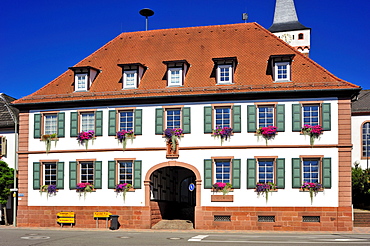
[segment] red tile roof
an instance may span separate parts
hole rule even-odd
[[[98,50],[74,66],[91,66],[102,71],[96,78],[88,92],[74,92],[74,74],[70,69],[34,93],[18,100],[13,103],[30,103],[119,98],[142,97],[156,97],[174,95],[189,95],[240,92],[303,90],[342,89],[356,89],[360,87],[338,78],[307,57],[303,55],[268,31],[257,23],[243,23],[237,24],[169,29],[144,31],[121,34]],[[266,75],[267,63],[270,55],[295,54],[292,65],[292,82],[275,83],[270,75]],[[234,76],[234,85],[216,85],[216,80],[211,75],[214,63],[211,59],[221,57],[236,57],[238,62]],[[186,75],[184,85],[180,87],[167,87],[167,81],[163,79],[167,68],[163,61],[174,61],[176,60],[186,60],[191,65]],[[148,68],[143,76],[138,89],[122,89],[122,69],[117,65],[130,63],[141,63]]]

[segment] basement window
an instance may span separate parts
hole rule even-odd
[[[302,216],[302,221],[305,222],[320,222],[320,216]]]
[[[227,222],[231,221],[231,216],[229,215],[214,215],[214,221],[220,221]]]

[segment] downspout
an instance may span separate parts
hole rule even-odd
[[[14,160],[14,182],[12,192],[13,190],[13,226],[16,227],[16,223],[17,201],[17,180],[18,160],[18,120],[16,116],[12,110],[11,109],[7,100],[3,97],[3,93],[0,93],[0,96],[3,100],[13,120],[14,124],[15,140],[14,138],[15,143]]]

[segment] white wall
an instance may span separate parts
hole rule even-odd
[[[9,131],[4,130],[0,130],[0,136],[5,136],[6,138],[6,145],[7,151],[6,156],[4,156],[0,159],[3,161],[7,163],[9,167],[14,168],[15,166],[15,143],[16,145],[15,138],[15,134],[13,129],[13,131],[7,130]]]
[[[241,188],[233,191],[234,203],[211,202],[211,190],[202,188],[201,206],[329,206],[327,207],[338,206],[338,148],[272,148],[250,149],[220,149],[180,150],[180,156],[176,161],[187,163],[196,167],[202,177],[204,172],[204,160],[213,157],[231,156],[236,159],[241,159]],[[142,161],[142,182],[150,168],[154,165],[168,161],[165,150],[161,151],[128,151],[94,152],[29,154],[29,196],[28,200],[30,206],[99,206],[144,206],[144,185],[139,189],[127,193],[125,203],[121,195],[117,196],[114,190],[108,190],[107,169],[108,161],[117,158],[134,158]],[[292,189],[291,164],[291,158],[300,158],[300,155],[319,155],[332,158],[332,188],[319,193],[312,204],[308,192],[301,192],[297,189]],[[285,158],[285,189],[281,189],[271,195],[267,204],[264,197],[258,197],[255,191],[246,189],[246,160],[257,156],[278,156],[278,158]],[[69,162],[78,159],[90,159],[93,158],[103,162],[103,187],[95,192],[81,196],[73,190],[69,190]],[[38,190],[33,190],[32,183],[32,163],[42,160],[57,160],[65,163],[64,190],[59,190],[55,197],[47,197],[45,193],[40,194]],[[203,134],[203,108],[212,104],[185,105],[191,107],[191,134],[186,134],[180,141],[180,147],[197,146],[221,146],[220,139],[214,139],[210,134]],[[129,140],[126,148],[165,147],[165,138],[161,135],[155,135],[155,109],[163,105],[153,105],[145,107],[136,106],[142,110],[143,116],[142,120],[143,124],[142,135],[136,137],[131,144]],[[289,100],[278,101],[285,104],[285,132],[279,132],[275,139],[269,141],[269,145],[309,145],[309,138],[291,130],[292,126],[291,105],[300,102]],[[248,133],[246,128],[247,120],[247,107],[255,102],[232,102],[236,105],[241,105],[242,119],[242,132],[234,134],[229,141],[224,142],[222,146],[238,146],[259,145],[265,148],[265,139],[260,139],[253,133]],[[95,149],[122,148],[114,136],[108,136],[108,111],[116,107],[98,108],[103,111],[103,137],[97,137],[93,144],[89,143],[89,149]],[[332,127],[331,131],[327,131],[314,143],[319,144],[338,144],[338,110],[337,99],[319,99],[331,104],[331,116]],[[69,129],[70,113],[78,109],[64,109],[66,122],[66,138],[60,138],[55,148],[52,142],[52,150],[66,150],[85,149],[84,145],[79,147],[76,138],[69,138]],[[44,142],[33,138],[33,114],[41,111],[35,111],[30,113],[29,151],[45,150]],[[307,101],[311,99],[303,99],[299,101]],[[123,108],[121,104],[116,108]]]

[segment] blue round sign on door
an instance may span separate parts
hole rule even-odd
[[[189,191],[194,191],[195,187],[196,186],[192,183],[190,183],[189,186]]]

